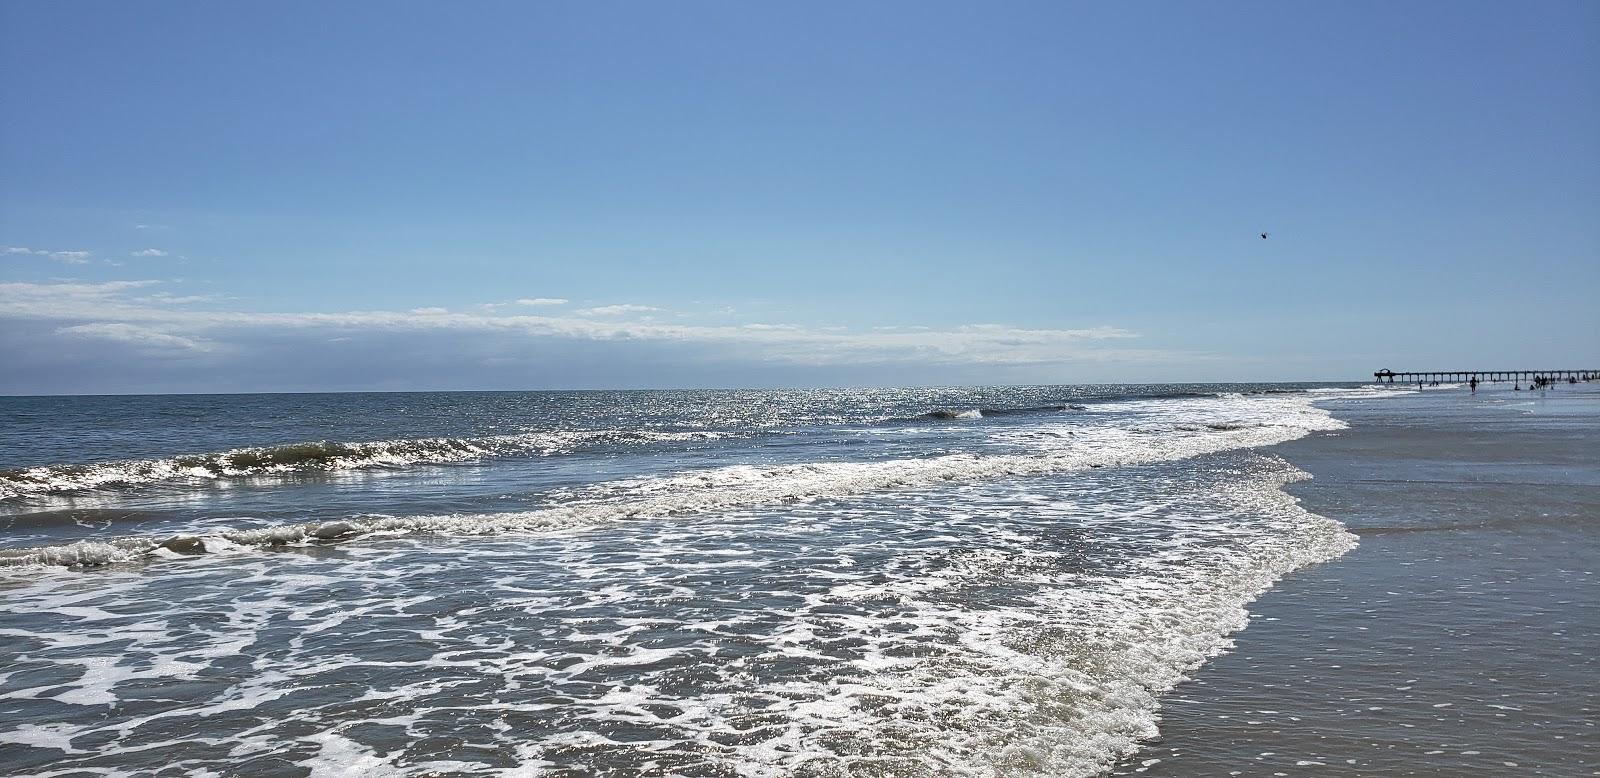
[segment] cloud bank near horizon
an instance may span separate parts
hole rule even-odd
[[[0,382],[0,391],[19,393],[66,391],[169,391],[168,384],[202,390],[353,388],[421,388],[726,385],[732,376],[755,374],[755,383],[862,383],[843,376],[879,376],[887,382],[948,377],[961,382],[997,372],[1014,377],[1019,369],[1091,364],[1192,362],[1205,356],[1135,346],[1139,333],[1113,326],[1045,330],[984,322],[944,328],[904,326],[855,329],[766,322],[695,324],[691,315],[636,303],[618,303],[533,316],[493,302],[463,312],[442,307],[328,312],[262,312],[218,308],[216,296],[176,294],[170,281],[0,282],[0,318],[11,322],[3,345],[21,368]],[[567,302],[561,298],[522,298],[513,302],[547,311]]]

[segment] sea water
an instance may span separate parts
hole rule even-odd
[[[1246,623],[1245,606],[1287,572],[1346,553],[1356,541],[1339,523],[1310,513],[1279,488],[1307,476],[1271,452],[1270,445],[1345,426],[1314,401],[1384,390],[1306,385],[1167,385],[785,391],[548,392],[0,398],[0,771],[10,774],[197,775],[461,774],[466,775],[1088,775],[1104,770],[1155,732],[1160,696],[1215,653]]]

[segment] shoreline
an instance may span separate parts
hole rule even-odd
[[[1234,648],[1208,662],[1162,699],[1160,734],[1110,770],[1112,775],[1483,775],[1487,774],[1600,775],[1600,758],[1593,755],[1600,716],[1599,663],[1591,650],[1600,643],[1600,471],[1594,446],[1600,438],[1600,390],[1563,388],[1543,397],[1430,392],[1329,408],[1351,428],[1313,435],[1269,449],[1314,476],[1285,488],[1310,511],[1340,521],[1362,544],[1339,558],[1293,572],[1249,606],[1251,626],[1233,636]]]

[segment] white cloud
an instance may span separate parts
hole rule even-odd
[[[1031,365],[1078,361],[1197,359],[1200,355],[1114,346],[1137,337],[1135,332],[1107,326],[1073,329],[1031,329],[999,324],[971,324],[951,327],[890,330],[860,330],[767,323],[701,325],[579,315],[519,315],[488,311],[454,312],[436,306],[402,311],[293,312],[271,313],[201,309],[191,304],[203,298],[150,291],[157,281],[120,281],[100,283],[0,283],[0,317],[58,323],[64,334],[199,351],[272,333],[285,337],[302,333],[322,341],[338,337],[360,337],[385,333],[432,333],[502,338],[507,349],[532,339],[609,341],[690,345],[710,359],[793,365]],[[645,306],[607,306],[627,312],[650,309]]]
[[[165,257],[169,255],[166,251],[154,248],[148,248],[143,250],[132,252],[130,256],[141,257]]]
[[[127,292],[160,284],[154,280],[139,280],[90,283],[60,282],[42,284],[18,282],[0,282],[0,317],[9,313],[20,318],[78,318],[80,313],[90,313],[103,307],[125,307],[129,300],[124,296]]]
[[[516,304],[527,306],[556,306],[568,304],[569,300],[562,298],[553,298],[538,297],[534,298],[520,298],[516,300]]]
[[[197,351],[208,351],[215,345],[198,339],[176,335],[131,324],[114,322],[98,322],[60,328],[55,332],[77,337],[107,340],[137,346],[168,350]]]
[[[158,292],[147,296],[136,298],[138,302],[154,304],[183,305],[205,302],[213,302],[231,299],[224,295],[176,295],[165,292]]]
[[[584,315],[610,316],[661,311],[656,307],[632,304],[617,304],[581,309],[577,313]]]
[[[5,247],[3,253],[7,255],[26,255],[47,257],[55,261],[70,264],[82,264],[87,263],[92,255],[90,251],[57,251],[32,249],[25,247]]]

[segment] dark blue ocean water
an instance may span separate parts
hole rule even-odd
[[[1305,476],[1269,451],[1273,444],[1344,426],[1321,403],[1376,401],[1384,391],[1308,385],[1164,385],[919,389],[0,398],[0,771],[98,770],[116,774],[750,774],[1093,774],[1151,734],[1158,697],[1244,624],[1244,605],[1287,571],[1343,553],[1354,541],[1338,524],[1305,511],[1278,487]]]

